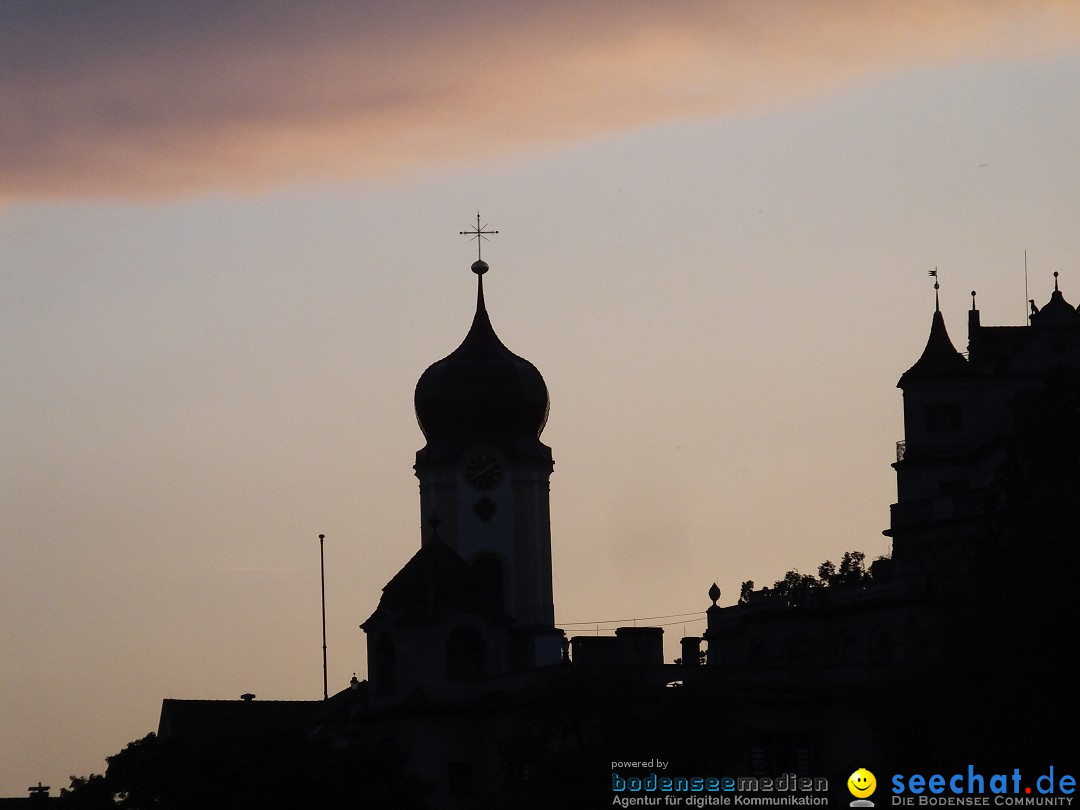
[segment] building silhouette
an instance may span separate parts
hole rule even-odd
[[[973,299],[966,356],[956,350],[936,305],[923,354],[901,377],[905,434],[896,454],[897,500],[891,510],[892,556],[865,567],[857,554],[815,576],[791,576],[769,588],[744,587],[739,604],[721,608],[715,583],[703,636],[683,638],[681,659],[664,662],[662,627],[623,627],[610,637],[567,637],[554,623],[549,498],[552,452],[540,439],[548,415],[548,390],[537,368],[505,347],[493,330],[482,292],[487,263],[476,261],[477,309],[462,345],[422,373],[415,390],[416,415],[426,442],[416,455],[422,525],[418,549],[386,586],[364,629],[370,676],[324,701],[163,701],[159,740],[201,745],[228,738],[239,748],[270,736],[321,738],[331,751],[359,743],[400,750],[409,772],[430,788],[430,806],[452,808],[494,806],[501,796],[565,797],[561,789],[610,791],[605,754],[631,756],[644,748],[694,766],[743,775],[841,776],[905,742],[875,707],[888,689],[900,700],[926,671],[947,700],[950,635],[962,623],[982,620],[980,587],[1001,588],[993,566],[1013,540],[1009,527],[1014,505],[1043,478],[1075,481],[1080,405],[1080,315],[1055,286],[1050,302],[1019,327],[983,327]],[[1061,617],[1070,633],[1076,629],[1074,613]]]
[[[894,763],[918,745],[924,753],[934,747],[925,729],[944,725],[942,717],[927,716],[921,741],[896,733],[923,713],[901,705],[906,697],[937,710],[947,701],[984,696],[987,704],[970,708],[993,716],[996,702],[1019,704],[1022,693],[1043,689],[1044,703],[1060,715],[1074,702],[1061,688],[1062,682],[1033,659],[1012,672],[997,696],[983,687],[999,675],[1007,650],[993,646],[994,638],[1036,645],[1039,637],[1031,605],[1047,603],[1056,579],[1075,564],[1075,513],[1031,507],[1032,495],[1066,488],[1071,502],[1049,496],[1068,511],[1077,498],[1080,400],[1080,313],[1063,298],[1055,275],[1055,290],[1041,311],[1032,304],[1027,326],[984,326],[972,292],[966,356],[951,341],[936,297],[926,348],[897,384],[903,392],[904,434],[896,453],[897,498],[890,515],[891,557],[875,561],[869,571],[827,572],[818,577],[788,577],[771,588],[745,589],[739,605],[708,609],[707,666],[725,673],[724,684],[741,696],[738,713],[751,729],[752,763],[764,771],[809,770],[891,756]],[[947,731],[958,739],[954,750],[998,756],[991,743],[980,749],[976,722],[968,715]],[[989,740],[1008,740],[1022,723],[1037,740],[1038,718],[1002,720],[988,727]],[[1056,560],[1057,570],[1039,582],[1026,581],[1017,570],[1036,570],[1030,558],[1041,554]],[[1060,631],[1071,635],[1077,628],[1075,606],[1052,610]],[[1063,672],[1059,640],[1052,640],[1048,669]],[[922,695],[909,696],[917,678]]]

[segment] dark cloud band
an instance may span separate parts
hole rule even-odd
[[[700,2],[583,4],[568,0],[553,3],[285,2],[222,2],[218,0],[81,2],[0,0],[0,200],[91,195],[170,196],[212,189],[248,190],[297,179],[364,179],[444,162],[572,140],[681,117],[705,116],[807,93],[873,72],[989,51],[1019,56],[1074,45],[1080,40],[1080,7],[1051,1],[1002,4],[909,2],[898,12],[894,2]],[[1024,37],[1002,37],[1021,20]]]

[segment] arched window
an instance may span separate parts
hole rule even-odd
[[[383,631],[377,638],[374,651],[375,655],[374,665],[372,669],[376,692],[380,695],[386,696],[395,694],[397,690],[396,648],[390,632]]]
[[[473,557],[471,563],[480,578],[484,592],[488,595],[493,605],[502,610],[505,606],[504,579],[503,563],[500,557],[492,553],[481,553]]]
[[[446,645],[446,664],[447,680],[457,682],[478,680],[486,674],[486,647],[483,637],[476,629],[468,626],[459,626],[451,632]]]

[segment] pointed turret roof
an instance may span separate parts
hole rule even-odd
[[[968,363],[954,346],[948,334],[940,308],[936,306],[926,347],[917,362],[902,375],[897,386],[903,389],[907,383],[917,380],[965,377],[972,372]]]

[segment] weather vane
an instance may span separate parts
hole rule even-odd
[[[459,232],[460,235],[469,235],[478,242],[478,261],[482,260],[481,251],[481,245],[482,241],[486,241],[488,235],[498,234],[499,230],[487,230],[487,223],[481,225],[481,219],[479,211],[476,217],[477,223],[474,229]]]

